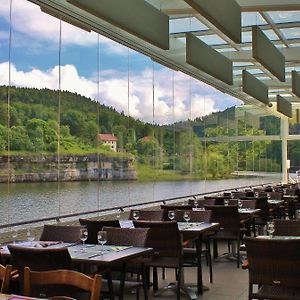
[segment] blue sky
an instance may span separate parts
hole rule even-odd
[[[172,97],[172,71],[153,62],[147,57],[114,42],[99,35],[100,51],[99,59],[100,63],[99,75],[100,79],[100,102],[114,107],[120,111],[128,112],[128,83],[129,85],[129,115],[152,123],[152,111],[153,93],[152,82],[154,78],[154,98],[155,122],[166,123],[198,117],[237,104],[241,102],[179,72],[174,72],[175,88],[175,98]],[[12,44],[11,53],[12,71],[11,76],[13,85],[44,88],[58,89],[58,67],[59,49],[58,45],[59,33],[59,20],[40,11],[39,7],[25,0],[14,0],[12,11]],[[62,27],[62,48],[61,55],[62,89],[81,94],[98,100],[97,89],[97,52],[98,34],[90,33],[63,22]],[[8,48],[9,26],[9,0],[0,0],[0,84],[8,84]],[[173,115],[173,100],[175,104],[175,110]]]

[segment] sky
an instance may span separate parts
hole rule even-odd
[[[38,6],[26,0],[13,0],[12,4],[11,41],[11,84],[16,86],[55,89],[59,89],[59,61],[61,68],[61,89],[77,93],[96,100],[119,111],[146,122],[164,124],[169,124],[176,121],[191,119],[212,113],[241,103],[242,102],[180,72],[175,72],[154,62],[149,58],[98,34],[93,32],[87,32],[62,21],[61,33],[61,51],[59,51],[59,40],[60,24],[59,20],[42,12]],[[0,85],[8,85],[9,55],[9,14],[9,0],[0,0]],[[99,77],[99,89],[96,87]],[[174,93],[172,89],[174,79]]]

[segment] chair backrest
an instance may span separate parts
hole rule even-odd
[[[150,229],[148,228],[123,228],[107,227],[103,227],[103,230],[107,231],[107,244],[112,245],[132,246],[141,247],[145,247],[147,241],[148,235]]]
[[[279,192],[279,191],[277,192],[269,192],[270,198],[276,200],[283,200],[283,192]]]
[[[160,256],[167,257],[181,257],[182,252],[181,245],[181,241],[180,234],[178,228],[177,222],[173,221],[138,221],[134,221],[135,228],[150,228],[147,241],[145,246],[153,248],[156,253]]]
[[[43,241],[61,241],[69,243],[79,243],[80,241],[80,230],[81,226],[56,225],[44,225],[43,230],[41,234],[40,240]]]
[[[286,220],[276,219],[274,220],[275,230],[274,235],[283,236],[300,236],[300,220]]]
[[[147,220],[158,221],[162,221],[164,218],[164,211],[162,210],[138,210],[139,211],[139,220]],[[133,212],[136,211],[138,211],[133,209],[130,211],[129,220],[133,220]]]
[[[300,280],[300,239],[281,240],[271,239],[247,238],[245,241],[247,252],[247,257],[249,264],[249,284],[255,284],[270,285],[272,286],[298,288]]]
[[[232,197],[235,199],[240,199],[242,197],[246,197],[246,192],[238,191],[233,191],[232,193]]]
[[[242,201],[242,207],[244,208],[248,208],[255,209],[256,207],[256,199],[250,200],[248,200],[240,199],[241,203]],[[228,203],[230,205],[238,205],[238,201],[240,201],[237,199],[230,199]]]
[[[13,266],[18,269],[19,274],[20,278],[20,288],[22,292],[23,290],[24,267],[27,266],[32,270],[37,271],[44,271],[60,269],[73,269],[72,261],[69,252],[67,248],[31,248],[14,245],[8,245],[8,249],[11,255],[12,261]],[[39,296],[39,291],[37,291],[37,296]]]
[[[31,271],[29,267],[25,267],[24,274],[24,292],[25,296],[34,296],[31,287],[34,286],[39,286],[39,288],[56,285],[71,286],[90,293],[89,300],[100,300],[101,280],[101,276],[97,274],[92,278],[86,275],[76,271],[68,270],[57,270],[37,272],[38,271]],[[65,298],[63,296],[69,296],[71,295],[57,294],[55,290],[55,300],[60,298],[56,296],[61,296],[61,300]],[[76,294],[71,296],[75,298],[78,295]]]
[[[200,208],[204,208],[206,204],[207,205],[216,205],[216,201],[218,200],[215,199],[202,199],[198,201],[198,207]]]
[[[97,237],[98,231],[101,231],[104,226],[109,227],[120,227],[119,221],[117,220],[101,220],[83,219],[79,219],[79,221],[81,225],[86,227],[88,231],[88,237],[86,243],[89,244],[97,244],[98,242]]]
[[[9,265],[4,266],[0,264],[0,283],[1,281],[0,292],[3,293],[8,293],[10,283],[12,267],[13,266]]]
[[[266,197],[258,197],[256,203],[256,208],[261,210],[260,215],[261,219],[266,220],[268,220],[269,216],[269,211],[268,198]]]
[[[164,214],[163,220],[168,221],[169,221],[168,214],[169,211],[174,211],[178,209],[183,210],[192,210],[193,206],[191,205],[171,205],[167,204],[165,205],[161,205],[161,209],[163,210],[163,214]]]
[[[240,230],[240,220],[238,211],[238,207],[235,205],[222,206],[218,205],[213,205],[209,206],[205,206],[206,210],[210,210],[212,211],[211,220],[212,222],[216,222],[220,224],[220,229],[223,230],[234,232],[238,233]]]
[[[191,211],[190,214],[191,217],[190,222],[201,222],[210,223],[211,221],[212,210],[205,210],[203,211]],[[183,210],[175,210],[175,220],[180,222],[185,221],[183,217],[185,211]]]

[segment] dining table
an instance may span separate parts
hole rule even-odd
[[[184,237],[184,233],[193,234],[195,238],[194,240],[196,248],[197,266],[197,293],[201,295],[203,294],[204,289],[209,289],[203,285],[202,268],[201,260],[202,254],[202,245],[203,235],[209,233],[213,233],[218,231],[220,227],[219,223],[194,222],[193,222],[177,222],[179,231]],[[183,282],[182,289],[187,295],[191,299],[197,299],[198,297],[194,290],[189,286]],[[183,278],[184,281],[184,275]]]
[[[121,266],[120,285],[120,294],[119,299],[122,300],[124,296],[124,288],[126,269],[127,263],[134,258],[140,257],[151,256],[153,253],[153,249],[149,248],[129,246],[111,245],[102,245],[86,244],[84,245],[76,243],[68,243],[49,241],[35,241],[33,242],[20,242],[16,245],[27,247],[42,248],[48,247],[49,248],[60,248],[64,247],[68,249],[73,263],[85,266],[97,266],[102,268],[105,270],[110,270],[114,268],[114,266]],[[1,250],[1,254],[4,258],[8,258],[10,254],[7,246],[3,246]],[[112,290],[110,293],[110,298],[114,300]],[[113,284],[109,284],[111,290]]]

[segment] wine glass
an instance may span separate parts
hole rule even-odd
[[[138,220],[140,216],[140,212],[138,211],[133,211],[132,216],[134,220]]]
[[[104,244],[107,242],[107,232],[105,231],[98,231],[97,237],[99,245],[100,244],[101,244],[101,248],[102,248],[100,252],[101,252],[102,255],[103,249]]]
[[[183,218],[186,222],[186,226],[188,227],[188,223],[191,218],[191,214],[190,211],[184,211]]]
[[[199,204],[197,199],[195,200],[194,201],[194,205],[197,210]]]
[[[168,217],[170,220],[170,221],[174,220],[175,216],[175,211],[171,210],[169,211],[168,212]]]
[[[238,205],[239,209],[242,209],[243,205],[242,201],[240,200],[238,200]]]
[[[87,228],[81,228],[80,231],[80,240],[82,241],[83,247],[82,245],[82,250],[86,249],[85,248],[85,241],[86,241],[88,237],[88,233]]]
[[[15,245],[16,244],[16,240],[18,236],[18,230],[16,229],[14,230],[13,230],[12,234],[13,244]]]
[[[271,222],[267,222],[267,231],[270,235],[271,239],[273,236],[273,234],[275,230],[275,226],[273,221],[269,221]]]
[[[32,242],[33,242],[35,238],[34,234],[31,229],[28,229],[26,234],[27,238],[27,239],[30,243],[31,247],[32,246]]]
[[[270,200],[271,198],[271,197],[270,193],[267,193],[267,199]]]
[[[228,206],[228,199],[224,199],[224,205],[227,206]]]

